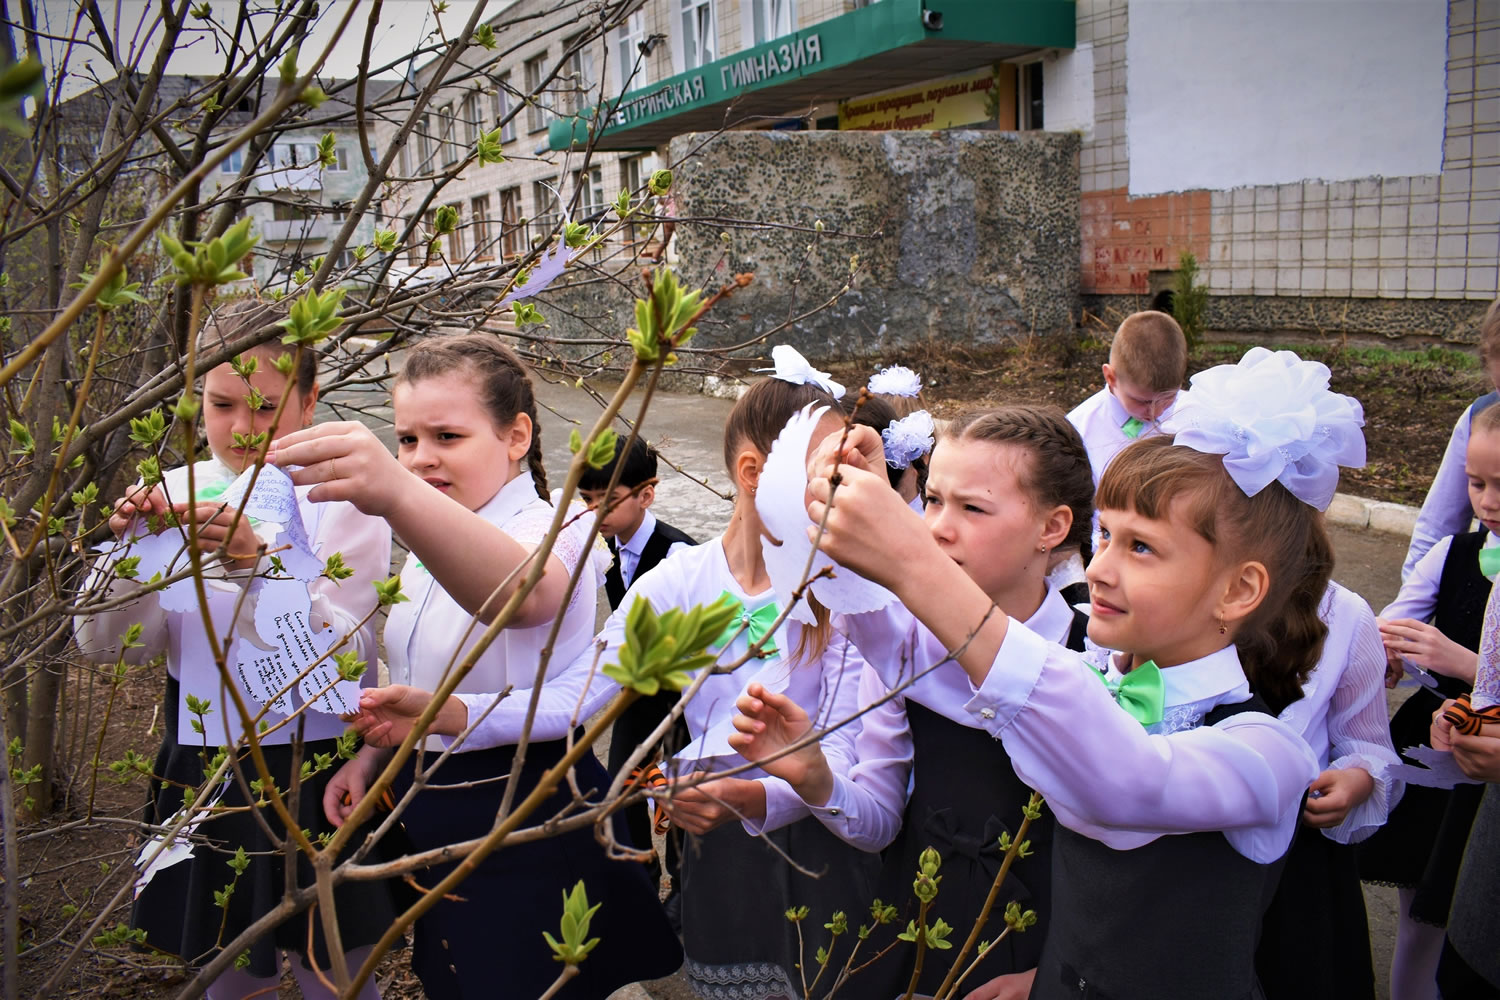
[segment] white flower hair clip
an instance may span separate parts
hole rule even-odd
[[[922,387],[922,380],[920,375],[911,369],[903,366],[891,366],[882,369],[871,377],[868,383],[868,389],[871,393],[904,397],[915,397],[920,394]]]
[[[1336,492],[1340,466],[1360,468],[1366,461],[1362,406],[1356,399],[1329,390],[1330,370],[1321,363],[1302,360],[1293,352],[1254,347],[1237,364],[1217,366],[1192,376],[1189,390],[1179,394],[1174,410],[1163,423],[1164,432],[1175,435],[1173,442],[1202,452],[1222,455],[1226,471],[1247,496],[1254,496],[1273,481],[1278,481],[1302,502],[1325,511]]]
[[[759,373],[768,373],[774,378],[794,384],[809,384],[818,386],[826,391],[836,399],[841,399],[845,393],[845,387],[830,378],[830,374],[816,369],[797,351],[789,345],[777,345],[772,348],[771,356],[774,367],[752,370]]]
[[[929,453],[934,447],[935,423],[929,412],[925,410],[917,410],[905,417],[894,421],[881,432],[887,464],[896,469],[906,469],[915,460]]]

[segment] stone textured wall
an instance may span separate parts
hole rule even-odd
[[[1465,300],[1304,297],[1292,296],[1210,295],[1205,306],[1204,321],[1207,331],[1257,338],[1267,335],[1290,335],[1315,340],[1321,336],[1429,340],[1462,347],[1477,345],[1480,323],[1489,303]],[[1153,307],[1149,296],[1115,295],[1084,295],[1082,307],[1112,326],[1130,312]]]
[[[811,132],[734,132],[718,136],[686,135],[673,140],[670,159],[676,161],[702,145],[679,170],[674,186],[679,223],[675,246],[684,280],[713,287],[737,272],[754,271],[757,279],[700,328],[703,344],[723,347],[748,341],[829,299],[848,281],[850,255],[858,254],[862,267],[853,287],[835,306],[775,333],[770,342],[790,342],[813,358],[876,356],[894,345],[927,342],[990,343],[1009,337],[1071,331],[1077,313],[1080,257],[1078,139],[1072,134],[947,131],[923,133]],[[770,223],[784,228],[738,229],[732,220]]]

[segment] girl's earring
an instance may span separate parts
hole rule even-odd
[[[1048,551],[1048,547],[1043,543],[1040,547],[1040,554],[1046,555]]]
[[[1227,634],[1227,628],[1223,619],[1219,616],[1218,627],[1218,632],[1221,636]]]

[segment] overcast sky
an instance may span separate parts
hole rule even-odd
[[[385,0],[372,51],[372,68],[408,56],[438,26],[431,4],[423,0]],[[105,0],[100,6],[119,26],[112,31],[124,52],[148,53],[139,61],[143,68],[150,65],[160,44],[160,32],[147,33],[159,14],[160,3],[143,0]],[[175,48],[168,71],[179,74],[213,74],[223,70],[223,57],[209,31],[195,30]],[[352,21],[324,67],[322,74],[346,78],[356,73],[370,4],[367,0],[354,13]],[[303,66],[327,44],[351,0],[323,0],[319,20],[303,48]],[[43,33],[64,37],[73,36],[78,4],[73,0],[47,0],[38,8]],[[100,78],[112,75],[106,62],[96,51],[77,48],[69,58],[70,77],[65,96],[88,89],[87,75],[81,72],[84,60]],[[471,0],[450,0],[440,22],[449,36],[461,30],[477,4]],[[232,24],[240,1],[261,9],[272,5],[264,0],[211,0],[216,22]],[[52,41],[48,55],[49,69],[56,69],[66,49],[62,41]],[[269,32],[272,16],[265,13],[252,18],[259,35]],[[490,0],[484,9],[488,17],[508,6],[512,0]],[[389,79],[401,75],[408,68],[404,66],[380,74]],[[189,18],[189,28],[202,23]]]

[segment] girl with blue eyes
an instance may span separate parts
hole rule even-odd
[[[410,349],[392,394],[398,448],[396,457],[361,423],[329,423],[280,438],[271,457],[318,501],[349,500],[363,511],[385,519],[410,552],[400,574],[406,601],[392,607],[383,633],[391,684],[364,692],[353,724],[365,746],[327,785],[322,806],[334,826],[345,822],[454,665],[463,660],[490,621],[511,596],[554,519],[541,453],[532,383],[523,362],[494,336],[476,334],[428,339]],[[681,962],[681,951],[642,864],[609,859],[589,827],[495,850],[462,883],[415,923],[412,964],[429,998],[541,996],[561,971],[537,929],[557,921],[562,894],[582,880],[591,903],[602,903],[589,930],[602,941],[556,997],[603,997],[626,983],[669,975]],[[514,762],[539,664],[557,618],[561,617],[545,676],[550,689],[576,660],[589,665],[598,590],[609,561],[604,549],[589,547],[589,519],[572,517],[554,542],[542,579],[441,708],[429,732],[422,768],[431,768],[442,749],[453,748],[401,815],[402,828],[417,852],[485,836],[494,825],[509,774],[519,765],[518,802],[564,754],[575,705],[536,715],[523,765]],[[582,795],[596,795],[608,787],[609,777],[593,755],[585,755],[572,771]],[[565,782],[522,825],[535,826],[574,805],[572,789]],[[416,872],[416,882],[431,887],[456,868],[456,861]],[[398,801],[414,784],[415,753],[393,785]],[[622,813],[614,815],[615,838],[629,844]],[[582,561],[580,585],[569,595],[567,582]]]
[[[1253,959],[1260,926],[1319,762],[1305,741],[1275,714],[1299,698],[1328,632],[1317,614],[1332,570],[1332,551],[1319,513],[1333,498],[1339,466],[1364,462],[1359,404],[1329,391],[1327,367],[1256,347],[1239,362],[1196,375],[1163,436],[1127,446],[1104,471],[1096,498],[1104,537],[1088,570],[1091,598],[1090,639],[1117,652],[1099,669],[1024,623],[1025,610],[987,594],[965,561],[948,558],[936,538],[903,520],[905,507],[874,468],[879,444],[856,428],[841,451],[838,439],[826,441],[810,472],[808,514],[813,525],[827,519],[820,547],[842,565],[891,589],[905,608],[859,616],[850,634],[868,652],[863,635],[914,615],[926,640],[912,660],[918,671],[951,649],[964,676],[965,710],[1003,745],[1018,778],[1042,794],[1056,820],[1052,847],[1051,918],[1030,995],[1035,1000],[1072,997],[1214,1000],[1260,996]],[[781,750],[807,731],[807,721],[775,694],[748,691],[739,701],[740,753],[755,760]],[[842,790],[813,746],[764,766],[814,801],[829,802]],[[829,480],[841,453],[837,493]]]

